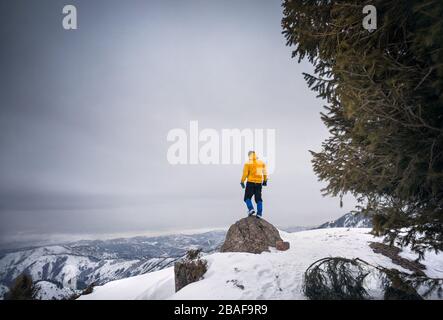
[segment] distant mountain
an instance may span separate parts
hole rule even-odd
[[[295,232],[299,232],[311,229],[310,227],[298,226],[291,226],[289,227],[279,227],[280,230],[291,233]]]
[[[44,299],[63,299],[80,292],[90,284],[101,285],[111,281],[159,270],[170,266],[190,249],[195,248],[200,248],[207,253],[217,250],[223,241],[226,233],[225,231],[213,231],[204,233],[189,235],[175,235],[152,237],[140,237],[105,240],[85,240],[63,245],[57,245],[32,248],[1,254],[0,259],[0,299],[14,279],[23,272],[31,275],[37,286],[37,297]]]
[[[348,213],[335,220],[324,223],[313,229],[335,228],[339,227],[352,228],[372,228],[372,218],[359,214]]]

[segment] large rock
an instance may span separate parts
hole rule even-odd
[[[222,252],[238,252],[261,253],[265,251],[269,251],[269,247],[275,247],[277,241],[282,241],[278,231],[272,224],[262,219],[251,216],[251,217],[244,218],[238,221],[230,227],[227,233],[225,241],[220,250]]]
[[[200,256],[201,249],[197,250],[189,250],[185,258],[180,261],[175,262],[174,266],[175,284],[175,291],[178,291],[187,285],[194,282],[198,281],[202,279],[207,270],[207,264],[206,260],[201,259]]]

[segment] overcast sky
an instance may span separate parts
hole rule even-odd
[[[0,56],[0,228],[2,242],[32,235],[138,233],[228,226],[246,214],[240,185],[242,165],[193,165],[171,166],[165,157],[170,143],[166,139],[169,129],[180,128],[188,130],[190,120],[198,120],[200,127],[219,130],[227,128],[270,128],[276,130],[276,168],[264,193],[264,217],[279,226],[314,225],[338,217],[352,208],[353,200],[347,200],[341,209],[338,200],[321,196],[321,185],[312,170],[308,149],[317,150],[328,133],[319,116],[323,103],[306,86],[301,73],[311,70],[311,65],[291,59],[291,48],[286,47],[280,24],[282,13],[280,1],[258,0],[94,1],[1,1]],[[78,30],[65,31],[62,27],[62,9],[64,4],[75,4],[78,11]]]

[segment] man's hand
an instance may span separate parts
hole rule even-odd
[[[245,189],[245,185],[244,182],[241,182],[240,184],[243,189]]]
[[[265,186],[267,186],[267,180],[263,181],[262,185]]]

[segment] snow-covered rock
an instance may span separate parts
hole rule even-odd
[[[282,252],[272,249],[261,254],[241,253],[214,253],[204,257],[208,262],[208,269],[203,280],[192,283],[175,293],[174,286],[174,270],[170,268],[140,276],[111,282],[95,288],[92,294],[80,297],[80,299],[252,299],[305,299],[302,290],[302,281],[304,273],[311,263],[321,258],[332,256],[340,256],[350,258],[360,258],[370,263],[410,273],[410,271],[393,264],[390,258],[374,253],[369,246],[369,242],[382,240],[369,234],[370,228],[333,228],[304,231],[295,233],[279,232],[284,240],[290,242],[290,250]],[[428,276],[443,277],[443,254],[436,255],[430,251],[422,263],[426,266],[425,272]],[[410,250],[404,249],[403,254],[411,258],[417,258]],[[374,290],[370,292],[374,298],[381,298],[380,292]],[[368,281],[375,283],[377,279],[368,277]]]

